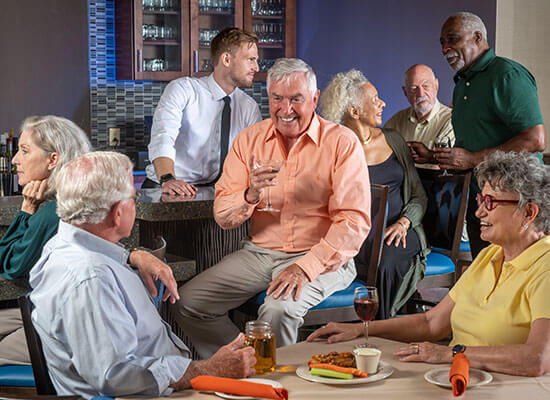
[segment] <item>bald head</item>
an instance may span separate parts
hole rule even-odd
[[[404,93],[414,111],[419,122],[424,121],[429,115],[434,105],[437,98],[438,86],[438,81],[431,68],[426,65],[420,64],[415,64],[406,71],[404,79],[405,85],[403,88]]]

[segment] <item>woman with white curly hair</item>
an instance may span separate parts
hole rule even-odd
[[[370,183],[389,185],[388,212],[388,221],[377,280],[380,304],[377,319],[384,319],[394,316],[416,291],[416,285],[423,277],[425,270],[425,256],[428,252],[426,238],[421,224],[427,205],[427,198],[418,175],[406,143],[396,130],[377,127],[382,124],[382,114],[385,104],[378,96],[377,90],[364,76],[360,71],[352,70],[346,73],[339,73],[334,77],[320,96],[319,103],[320,114],[327,119],[344,125],[354,131],[362,145],[369,171]],[[371,231],[355,259],[357,269],[362,275],[367,273],[371,250],[373,232]],[[376,209],[371,215],[376,218]]]
[[[421,361],[431,363],[450,363],[455,353],[462,352],[469,358],[471,367],[516,375],[537,376],[550,372],[550,268],[550,167],[542,164],[533,154],[495,151],[476,167],[475,174],[482,191],[476,198],[478,205],[476,216],[481,220],[481,239],[492,243],[482,250],[449,293],[437,306],[425,313],[382,321],[373,321],[369,326],[369,334],[411,343],[395,351],[402,361]],[[330,324],[312,333],[308,340],[326,336],[329,342],[348,340],[362,335],[361,324]],[[452,333],[452,341],[448,347],[432,343],[444,338]]]

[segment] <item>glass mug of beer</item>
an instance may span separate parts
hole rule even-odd
[[[271,324],[263,321],[256,320],[254,321],[248,321],[245,326],[245,337],[244,346],[249,346],[255,349],[256,364],[254,366],[257,375],[261,375],[268,374],[274,371],[276,364],[276,342],[275,335],[271,329]]]

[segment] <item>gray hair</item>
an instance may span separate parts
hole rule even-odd
[[[483,162],[475,168],[475,174],[481,188],[487,183],[494,189],[519,194],[518,208],[524,207],[528,203],[533,203],[538,206],[539,212],[533,223],[535,228],[540,232],[550,233],[550,166],[544,165],[534,154],[524,151],[519,153],[511,152],[495,151],[486,156]]]
[[[361,107],[361,102],[362,96],[361,87],[366,84],[370,84],[367,78],[359,70],[353,69],[345,73],[339,73],[335,75],[321,94],[319,100],[319,112],[322,117],[328,120],[342,124],[347,114],[349,106]]]
[[[462,20],[463,27],[467,29],[472,32],[480,32],[484,41],[487,42],[487,30],[483,22],[480,17],[472,13],[468,12],[458,12],[451,15],[448,19],[458,18]]]
[[[312,68],[302,60],[294,58],[279,58],[267,72],[267,87],[269,91],[271,81],[272,82],[283,80],[288,80],[293,74],[302,72],[306,74],[309,89],[312,95],[317,91],[317,81],[316,76]]]
[[[21,132],[27,130],[31,135],[35,143],[48,155],[55,152],[59,154],[59,159],[57,165],[52,171],[48,179],[48,187],[46,197],[53,198],[56,190],[56,176],[61,167],[78,156],[91,151],[92,147],[88,138],[85,132],[73,122],[65,118],[51,115],[45,116],[32,116],[25,119],[21,126]]]
[[[134,167],[127,156],[120,153],[108,151],[99,151],[83,155],[64,165],[59,172],[60,183],[57,189],[57,214],[65,222],[78,225],[85,224],[96,224],[103,221],[113,206],[119,201],[131,198],[134,193],[134,189],[130,176]]]

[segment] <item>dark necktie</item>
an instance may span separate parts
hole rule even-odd
[[[216,182],[222,174],[224,161],[227,155],[229,143],[230,123],[231,109],[230,104],[231,98],[228,96],[224,96],[223,100],[225,104],[222,112],[221,125],[220,151],[220,164],[218,176],[215,178],[214,182]]]

